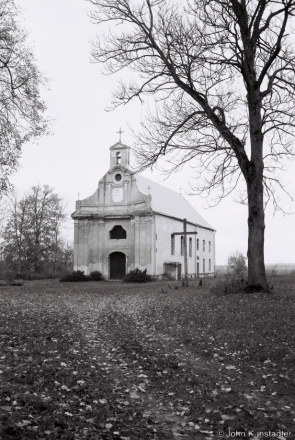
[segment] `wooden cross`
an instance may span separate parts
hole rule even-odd
[[[179,190],[180,195],[181,195],[182,187],[180,187]]]
[[[188,279],[188,271],[187,252],[187,235],[198,234],[198,232],[187,232],[187,221],[185,218],[183,221],[183,231],[181,232],[175,232],[171,235],[181,235],[184,237],[183,246],[184,260],[185,280],[185,286],[187,287],[189,286]]]
[[[151,187],[149,186],[147,187],[148,191],[148,195],[150,195],[150,191]]]
[[[80,193],[78,192],[77,196],[78,194],[78,201],[79,199]]]
[[[117,133],[119,133],[119,142],[121,142],[121,134],[125,132],[123,131],[122,131],[121,127]]]

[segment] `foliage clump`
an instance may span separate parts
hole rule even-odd
[[[57,279],[61,277],[65,277],[69,275],[69,273],[64,271],[62,272],[55,272],[50,271],[46,272],[23,272],[15,274],[7,273],[6,279],[13,278],[19,281],[19,279],[29,281],[37,280],[52,279]]]
[[[31,49],[28,44],[26,31],[21,27],[20,12],[14,0],[3,0],[0,2],[1,36],[0,56],[1,60],[0,103],[0,124],[1,128],[0,133],[1,156],[0,167],[0,193],[5,193],[10,187],[9,178],[17,169],[21,153],[22,146],[32,139],[38,138],[42,135],[47,133],[48,121],[44,114],[46,107],[41,97],[40,90],[46,84],[46,80],[38,69]]]
[[[247,282],[242,278],[238,278],[234,277],[236,278],[231,278],[219,281],[212,286],[211,285],[210,291],[214,294],[219,297],[220,296],[231,294],[236,294],[240,292],[243,292],[247,286]]]
[[[104,280],[104,278],[101,272],[99,271],[94,271],[90,273],[89,277],[90,281],[100,281]]]
[[[240,252],[236,251],[236,252],[228,257],[228,269],[229,267],[231,273],[235,275],[241,276],[245,276],[247,273],[246,257]]]
[[[151,275],[147,274],[147,269],[146,269],[142,271],[140,269],[136,268],[136,269],[131,271],[125,276],[124,281],[125,282],[127,282],[144,283],[153,281],[153,279]]]
[[[65,276],[60,279],[61,282],[77,282],[96,281],[102,281],[104,278],[101,272],[97,271],[91,272],[90,275],[86,275],[85,276],[84,271],[77,270],[79,271],[74,271],[70,274]]]

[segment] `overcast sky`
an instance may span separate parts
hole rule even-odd
[[[145,111],[138,101],[109,113],[104,109],[110,104],[111,94],[119,77],[106,76],[101,73],[102,66],[90,62],[91,41],[100,30],[90,22],[87,12],[91,5],[84,0],[15,0],[21,8],[25,26],[29,33],[29,43],[33,48],[39,68],[49,80],[49,89],[42,92],[48,108],[47,116],[52,119],[51,128],[51,135],[43,138],[36,144],[30,143],[24,147],[19,170],[11,180],[18,190],[25,190],[36,184],[51,186],[67,203],[67,209],[70,214],[74,211],[78,192],[81,199],[89,196],[96,190],[98,182],[109,168],[109,147],[118,141],[118,131],[121,126],[123,131],[122,140],[126,145],[131,145],[132,141],[130,126],[136,130]],[[217,207],[205,209],[207,202],[196,196],[186,195],[185,191],[189,191],[188,181],[189,173],[186,169],[166,180],[157,172],[144,172],[146,176],[177,191],[182,187],[182,193],[194,207],[216,230],[216,250],[217,264],[226,264],[228,255],[237,250],[247,255],[247,208],[232,201],[230,197],[220,203]],[[278,212],[274,217],[270,206],[266,213],[266,230],[265,259],[266,263],[294,263],[295,236],[294,231],[294,215],[284,216]],[[295,164],[290,163],[283,179],[289,183],[289,189],[294,192],[294,182]],[[73,222],[69,222],[67,232],[69,240],[73,240]],[[290,203],[285,208],[292,207]]]

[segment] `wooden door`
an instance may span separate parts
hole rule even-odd
[[[110,256],[110,279],[122,279],[125,277],[126,273],[126,259],[124,254],[120,252],[113,252]]]

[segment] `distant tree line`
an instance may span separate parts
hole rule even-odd
[[[73,250],[67,243],[63,235],[63,230],[67,218],[62,200],[50,187],[45,185],[44,187],[36,186],[32,187],[26,194],[20,197],[14,193],[7,196],[3,202],[0,217],[2,220],[2,226],[0,230],[1,236],[1,259],[2,271],[12,271],[18,274],[25,272],[58,272],[66,270],[72,270],[72,258]]]

